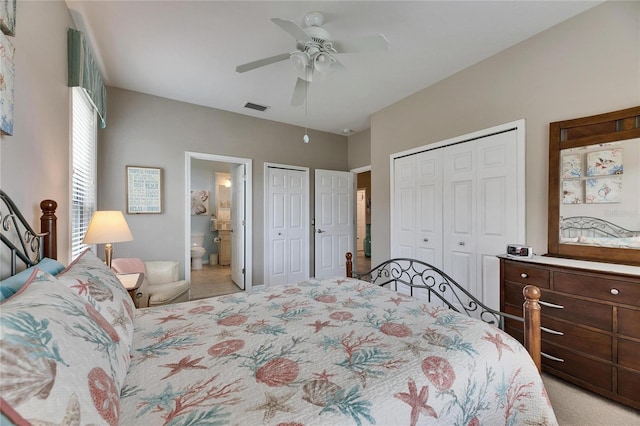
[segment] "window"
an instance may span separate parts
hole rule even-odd
[[[71,209],[71,260],[75,259],[89,246],[82,243],[85,234],[90,222],[93,213],[96,209],[97,142],[97,113],[83,88],[76,87],[72,89],[72,145],[71,154],[72,170]]]

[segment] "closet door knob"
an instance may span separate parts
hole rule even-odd
[[[528,274],[526,273],[522,273],[520,274],[521,278],[525,279],[528,278]]]
[[[612,288],[610,291],[611,294],[613,295],[617,295],[619,294],[619,290],[615,288]]]
[[[427,242],[430,240],[427,238],[423,238],[423,242]]]
[[[460,242],[459,243],[460,246],[464,246],[465,244],[466,243],[462,241]]]

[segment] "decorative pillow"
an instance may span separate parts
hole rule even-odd
[[[117,273],[123,274],[142,273],[146,274],[146,270],[144,262],[138,258],[117,258],[112,260],[112,269]]]
[[[133,320],[135,307],[130,296],[113,271],[88,248],[62,272],[56,277],[80,296],[84,298],[116,329],[122,340],[131,345],[133,333]]]
[[[33,266],[22,271],[15,275],[0,281],[0,302],[10,297],[18,291],[27,281],[33,273],[36,266]],[[56,260],[48,258],[44,258],[38,263],[37,268],[53,275],[55,275],[64,270],[64,265]]]
[[[2,315],[0,319],[0,392],[3,400],[1,406],[2,414],[18,425],[22,423],[20,417],[31,424],[104,424],[117,425],[119,417],[119,396],[129,364],[129,347],[122,342],[112,326],[87,301],[76,294],[50,274],[36,269],[27,283],[16,295],[0,304]]]

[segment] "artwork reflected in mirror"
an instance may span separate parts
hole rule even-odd
[[[640,106],[608,113],[551,123],[549,145],[549,209],[548,254],[554,256],[636,265],[640,265]]]
[[[635,139],[586,146],[561,150],[561,183],[562,187],[560,207],[560,244],[583,244],[595,246],[640,249],[640,197],[638,197],[638,185],[640,181],[640,141]]]

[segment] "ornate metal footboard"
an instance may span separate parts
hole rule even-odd
[[[41,228],[43,232],[36,232],[18,209],[16,205],[4,191],[0,190],[0,239],[10,252],[10,275],[16,274],[18,267],[18,260],[24,263],[25,267],[35,266],[43,257],[55,258],[55,209],[57,205],[53,200],[45,200],[40,203],[43,213],[41,217]]]
[[[404,285],[412,297],[419,291],[426,292],[426,301],[431,302],[439,302],[451,309],[479,319],[504,330],[504,321],[506,317],[524,323],[525,337],[525,347],[540,370],[540,306],[538,302],[540,295],[540,290],[534,286],[526,286],[523,292],[525,301],[523,305],[523,317],[519,317],[491,309],[485,305],[443,271],[425,262],[408,258],[396,258],[385,261],[368,272],[361,274],[353,272],[352,259],[352,253],[346,253],[346,276],[356,278],[381,286],[388,286],[396,291]]]

